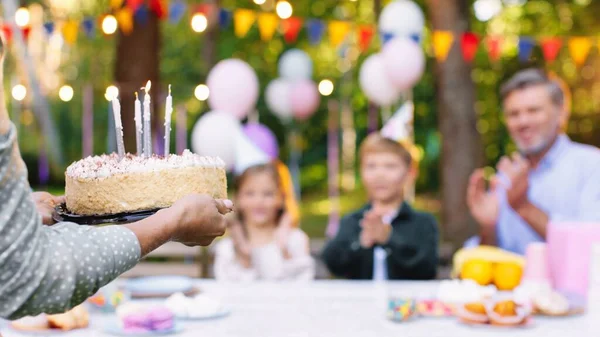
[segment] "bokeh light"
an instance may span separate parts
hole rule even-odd
[[[207,86],[203,84],[199,84],[195,89],[194,94],[197,99],[201,101],[205,101],[208,99],[210,91],[209,90],[208,86]]]
[[[68,85],[63,85],[59,90],[59,97],[62,101],[67,102],[71,101],[74,95],[74,91],[72,87]]]
[[[23,101],[25,98],[27,94],[27,90],[25,86],[20,84],[16,85],[12,88],[12,96],[15,100],[19,101]]]
[[[484,22],[490,20],[501,12],[503,7],[501,0],[477,0],[473,5],[474,10],[476,18],[480,21]]]
[[[332,94],[334,89],[334,85],[332,81],[328,79],[321,80],[318,86],[319,93],[324,96],[328,96]]]
[[[291,17],[293,13],[293,9],[291,4],[289,2],[285,1],[279,1],[276,6],[276,12],[278,16],[282,19],[286,19]]]
[[[106,88],[105,96],[106,101],[110,101],[119,95],[119,90],[116,86],[112,85]]]
[[[194,14],[191,20],[191,26],[193,31],[199,33],[203,32],[207,29],[208,23],[208,21],[205,15],[201,13],[198,13]]]
[[[266,0],[254,0],[254,3],[258,5],[262,5],[264,4]]]
[[[25,27],[29,25],[30,21],[30,13],[28,9],[24,7],[20,7],[15,13],[15,23],[20,27]]]
[[[116,19],[113,15],[106,15],[102,21],[102,31],[107,35],[111,35],[115,33],[118,27],[118,23]]]

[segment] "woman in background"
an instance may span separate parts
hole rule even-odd
[[[216,247],[215,260],[215,276],[217,280],[232,281],[273,280],[310,280],[314,278],[315,269],[314,262],[309,253],[309,240],[306,234],[294,226],[294,217],[287,211],[282,180],[275,164],[260,164],[247,169],[238,177],[236,187],[237,219],[231,219],[231,237],[222,240]]]

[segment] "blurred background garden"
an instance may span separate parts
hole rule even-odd
[[[222,59],[237,58],[246,61],[256,72],[262,90],[256,109],[248,118],[267,126],[277,137],[282,161],[289,161],[293,151],[300,153],[300,172],[302,227],[313,237],[324,237],[331,209],[328,167],[328,135],[333,131],[339,139],[339,183],[341,214],[357,207],[366,200],[358,180],[357,147],[368,132],[380,127],[387,112],[369,101],[359,84],[359,68],[366,58],[380,50],[387,37],[377,28],[378,17],[389,0],[218,0],[208,1],[174,0],[127,1],[63,0],[31,1],[3,0],[3,4],[18,8],[13,25],[2,24],[12,43],[4,81],[11,118],[18,122],[20,147],[29,171],[29,179],[35,189],[63,193],[65,167],[86,155],[106,153],[113,147],[107,92],[119,88],[127,150],[133,152],[133,92],[152,79],[156,130],[163,122],[165,97],[170,83],[179,133],[186,140],[184,144],[171,132],[173,148],[190,148],[193,126],[209,109],[206,81],[210,69]],[[589,0],[475,0],[415,0],[427,19],[423,33],[415,37],[426,55],[426,67],[422,77],[410,92],[384,110],[394,111],[408,98],[414,101],[414,143],[421,159],[416,189],[416,206],[440,216],[446,240],[458,243],[475,231],[463,201],[466,179],[474,167],[487,166],[490,174],[501,155],[515,151],[504,126],[498,91],[500,83],[518,70],[530,66],[542,67],[562,78],[572,91],[572,110],[567,132],[576,141],[600,146],[600,63],[597,14],[600,10],[600,2]],[[278,62],[283,52],[295,48],[305,51],[313,61],[313,80],[318,84],[321,97],[319,109],[308,120],[285,123],[268,109],[264,94],[266,86],[278,76]],[[339,124],[332,130],[329,117],[332,109],[339,112]],[[298,138],[290,137],[290,130],[295,130]]]

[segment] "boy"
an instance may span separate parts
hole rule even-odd
[[[377,280],[410,279],[432,279],[436,277],[438,258],[438,227],[436,221],[432,215],[413,210],[404,200],[403,189],[409,178],[412,159],[410,153],[398,142],[385,138],[376,132],[367,137],[360,147],[361,178],[366,189],[370,202],[362,208],[342,218],[339,231],[334,239],[328,243],[323,253],[323,260],[334,275],[351,279],[373,279]]]

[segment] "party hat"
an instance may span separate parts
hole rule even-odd
[[[238,175],[242,174],[246,169],[252,166],[269,163],[271,160],[267,154],[263,151],[255,144],[242,132],[238,132],[236,136],[236,155],[234,171],[235,174]]]
[[[384,125],[380,132],[382,136],[386,138],[391,139],[398,142],[406,140],[410,138],[411,122],[413,120],[414,110],[414,106],[413,102],[409,100],[404,103]]]

